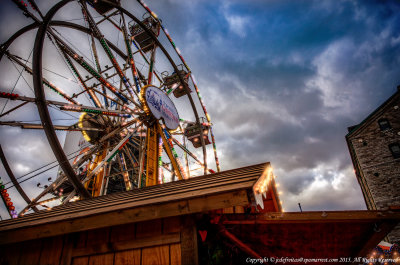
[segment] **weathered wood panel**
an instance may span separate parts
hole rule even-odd
[[[111,227],[110,236],[110,242],[117,242],[122,241],[133,240],[135,237],[135,226],[136,225],[133,223],[122,225]]]
[[[180,216],[173,216],[175,217],[164,218],[163,221],[163,229],[162,233],[164,234],[175,233],[180,232],[181,226],[181,220]]]
[[[74,258],[72,264],[73,265],[88,265],[89,261],[89,257],[77,257],[79,258]]]
[[[235,206],[234,209],[235,213],[244,213],[245,211],[243,206]]]
[[[177,244],[171,244],[170,247],[170,264],[173,265],[180,265],[181,263],[181,244],[179,243]]]
[[[0,264],[17,265],[20,257],[20,252],[22,248],[22,246],[21,248],[22,243],[17,243],[19,244],[15,244],[4,246],[2,246],[1,251],[0,260]]]
[[[108,242],[100,243],[77,249],[74,249],[72,255],[74,257],[92,255],[100,254],[118,251],[148,247],[161,245],[165,245],[172,244],[180,242],[180,236],[179,232],[174,234],[162,235],[132,240],[109,243]]]
[[[115,255],[114,264],[117,265],[140,265],[141,263],[141,250],[139,249],[132,249],[126,251],[116,252]]]
[[[234,213],[234,208],[232,207],[227,207],[229,208],[224,208],[223,210],[223,214],[230,214]]]
[[[70,237],[73,242],[73,248],[81,248],[86,246],[87,237],[88,233],[88,231],[81,231],[83,232],[69,234]]]
[[[109,254],[94,255],[89,257],[89,265],[113,265],[114,263],[114,253],[107,253]]]
[[[197,236],[197,231],[193,216],[184,216],[182,222],[183,227],[181,231],[181,265],[194,265],[198,264],[198,259]]]
[[[149,221],[136,223],[136,238],[141,238],[145,237],[156,236],[161,235],[162,224],[161,219],[156,219],[158,220],[153,220]]]
[[[110,233],[110,227],[105,227],[107,228],[104,228],[92,230],[87,231],[87,235],[86,246],[94,245],[96,244],[103,243],[107,243],[109,240],[109,235],[110,237],[109,231]]]
[[[142,265],[168,265],[170,260],[169,255],[169,248],[168,244],[163,246],[144,248],[142,250],[142,257],[141,262],[142,260]]]
[[[42,240],[36,240],[34,241],[28,241],[23,243],[21,247],[22,247],[19,262],[19,264],[24,265],[35,265],[39,264],[40,255],[42,246]]]
[[[59,237],[54,237],[43,239],[43,246],[42,251],[40,257],[39,264],[44,265],[56,265],[60,264],[61,256],[63,247],[63,243],[64,239],[63,236],[57,236]]]
[[[69,234],[64,236],[63,247],[61,257],[61,265],[71,265],[72,263],[72,251],[74,247],[74,242],[77,237],[78,239],[79,234],[75,233],[73,234]]]

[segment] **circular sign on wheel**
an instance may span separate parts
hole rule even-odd
[[[148,109],[147,112],[151,113],[157,120],[162,119],[166,127],[170,130],[175,130],[179,125],[179,116],[176,108],[174,104],[170,98],[163,92],[158,88],[154,86],[145,86],[142,91],[142,99],[146,102],[144,102]]]

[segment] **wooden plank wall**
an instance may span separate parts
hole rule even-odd
[[[182,264],[182,257],[195,256],[197,260],[197,250],[185,248],[182,253],[181,242],[185,242],[188,237],[187,232],[188,216],[172,217],[144,222],[134,223],[92,230],[60,236],[28,241],[11,245],[2,246],[0,258],[0,264],[17,265],[41,264],[70,265],[89,265],[94,264],[98,265],[135,264],[141,265],[152,264],[168,264],[175,265]],[[187,240],[197,240],[194,234],[194,238]],[[193,226],[194,231],[197,229]]]

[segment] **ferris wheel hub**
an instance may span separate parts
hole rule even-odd
[[[158,88],[151,85],[147,85],[142,89],[141,94],[141,101],[144,107],[146,114],[153,117],[158,120],[162,120],[167,129],[172,130],[178,129],[179,124],[179,115],[177,110],[172,100],[162,91]]]
[[[86,141],[87,141],[92,144],[96,143],[96,142],[104,136],[109,129],[110,128],[105,126],[104,122],[104,118],[103,118],[99,115],[92,115],[87,113],[83,113],[80,117],[78,125],[81,129],[88,129],[86,130],[82,130],[82,134]],[[91,129],[99,129],[97,130],[89,130]]]

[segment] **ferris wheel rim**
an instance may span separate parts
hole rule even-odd
[[[45,103],[46,98],[45,96],[42,77],[43,77],[41,61],[42,60],[43,46],[45,35],[49,26],[63,26],[70,27],[73,29],[80,30],[86,33],[90,33],[91,29],[80,25],[64,21],[60,21],[52,20],[52,17],[63,7],[74,0],[63,0],[51,8],[49,12],[44,16],[42,24],[35,22],[21,29],[10,38],[2,47],[5,50],[17,38],[24,33],[35,28],[39,28],[35,39],[34,58],[33,67],[34,73],[33,75],[34,79],[35,97],[41,105],[47,109],[47,118],[43,123],[42,116],[41,117],[44,127],[48,127],[53,135],[54,140],[58,142],[59,149],[65,156],[65,154],[55,133],[55,130],[52,125],[52,120],[48,111],[47,105]],[[169,61],[175,70],[179,69],[164,47],[150,30],[149,34],[157,44]],[[141,25],[141,21],[134,16],[128,11],[122,7],[117,6],[113,3],[109,3],[116,6],[113,6],[128,16],[138,24],[147,32],[147,28]],[[197,109],[189,92],[188,97],[196,117],[196,123],[200,125],[200,119],[197,112]],[[66,157],[62,164],[57,158],[57,160],[61,166],[69,166],[74,174],[75,173],[68,161]],[[203,153],[205,153],[205,147],[202,130],[200,130]],[[178,75],[178,77],[186,89],[189,90],[188,85],[183,80],[182,76]],[[205,165],[203,169],[207,172],[206,159],[206,155],[204,155],[203,160]],[[40,86],[43,91],[37,95],[37,91],[38,81]],[[0,59],[4,55],[3,50],[0,55]],[[120,56],[125,55],[127,57],[125,53],[121,51]],[[36,57],[40,54],[40,60]],[[118,53],[116,49],[112,49],[115,51]],[[37,104],[38,108],[39,111],[39,104]],[[47,133],[45,129],[46,137]],[[53,153],[56,154],[53,149]],[[40,48],[40,53],[38,52]]]
[[[37,101],[37,105],[44,129],[50,145],[60,165],[64,172],[73,184],[75,189],[82,193],[84,197],[89,197],[86,190],[83,185],[79,180],[67,159],[55,133],[45,100],[42,76],[42,56],[44,39],[52,17],[63,7],[73,0],[64,0],[51,8],[44,18],[43,23],[39,26],[35,41],[33,63],[32,65],[33,71],[35,95]],[[156,44],[162,51],[176,72],[178,69],[171,57],[164,47],[149,29],[146,28],[141,21],[124,8],[113,3],[110,3],[112,6],[128,16],[144,29],[151,37]],[[204,169],[206,173],[207,168],[206,153],[202,130],[200,130],[203,153]],[[200,119],[193,100],[189,92],[188,97],[195,115],[197,124],[200,124]],[[183,80],[182,76],[178,75],[179,79],[187,90],[189,90],[188,86]]]

